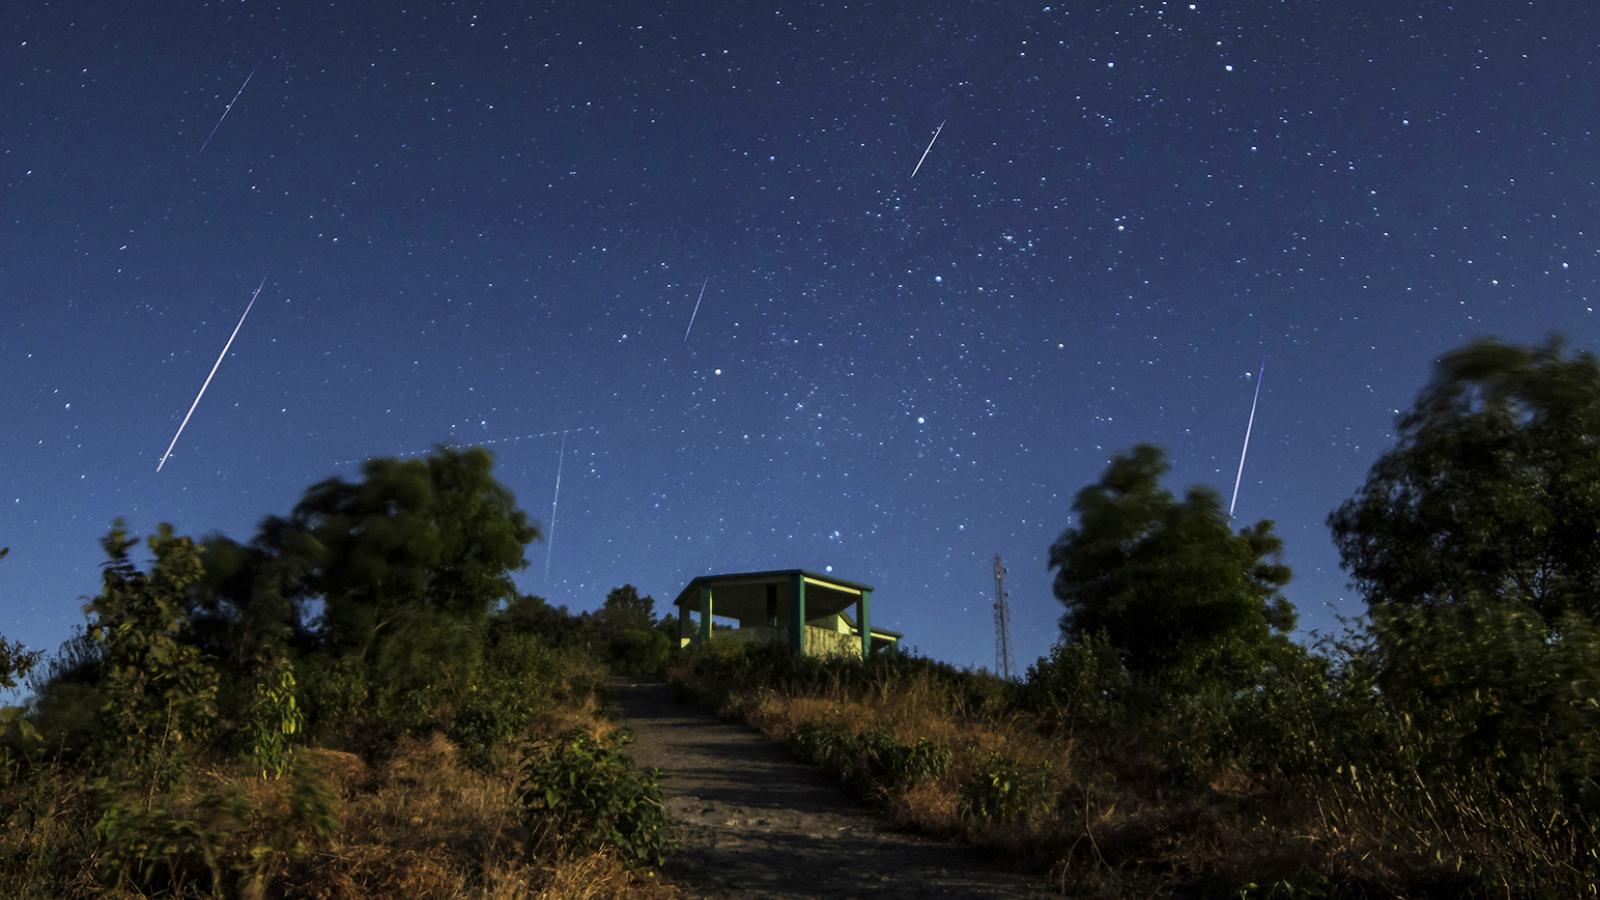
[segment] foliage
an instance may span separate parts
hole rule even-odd
[[[548,647],[569,647],[582,643],[583,619],[569,612],[565,606],[552,606],[542,597],[518,594],[511,598],[492,614],[489,624],[491,639],[496,639],[503,634],[523,634],[536,636]]]
[[[801,758],[838,777],[847,777],[853,773],[853,735],[843,726],[833,722],[810,721],[803,724],[790,735],[789,744]]]
[[[216,718],[217,674],[184,639],[186,590],[203,576],[202,566],[191,540],[176,536],[167,524],[147,541],[156,558],[149,573],[139,571],[127,556],[135,542],[119,521],[102,543],[108,555],[101,592],[85,608],[94,618],[86,633],[101,648],[108,761],[115,770],[136,774],[145,782],[147,799],[157,786],[171,781],[185,752],[205,740]]]
[[[1594,444],[1600,432],[1600,363],[1589,352],[1567,354],[1555,339],[1540,347],[1522,347],[1485,339],[1444,355],[1435,365],[1433,377],[1412,408],[1399,417],[1397,445],[1379,458],[1361,489],[1329,517],[1344,567],[1369,603],[1432,606],[1486,601],[1528,605],[1552,628],[1570,611],[1600,622],[1600,456]]]
[[[669,847],[668,830],[656,770],[640,771],[617,746],[596,740],[579,732],[568,732],[557,738],[532,744],[523,762],[520,787],[524,811],[530,827],[550,841],[588,851],[603,845],[614,846],[627,861],[660,866]]]
[[[1405,712],[1434,743],[1434,752],[1419,762],[1432,770],[1449,769],[1494,772],[1509,788],[1519,788],[1549,774],[1566,786],[1568,797],[1591,810],[1600,810],[1600,667],[1600,625],[1573,611],[1559,619],[1554,634],[1528,605],[1487,603],[1430,609],[1384,606],[1373,612],[1373,640],[1362,662],[1381,686],[1386,700]]]
[[[491,454],[479,447],[463,451],[442,447],[424,459],[373,459],[364,464],[362,481],[353,484],[335,478],[312,486],[292,512],[292,527],[310,537],[315,553],[308,589],[324,598],[323,627],[330,645],[369,654],[382,637],[406,619],[424,629],[446,618],[482,625],[496,603],[514,595],[509,572],[526,565],[522,549],[540,533],[517,506],[510,491],[493,478]]]
[[[562,659],[534,635],[506,633],[491,645],[487,664],[480,680],[472,686],[456,714],[449,733],[475,763],[489,763],[496,748],[509,744],[523,734],[535,714],[542,708],[565,699],[569,689],[563,682],[569,673]]]
[[[0,707],[0,786],[10,782],[20,766],[20,756],[27,748],[40,740],[40,734],[36,726],[25,717],[26,707],[7,705]],[[22,644],[6,640],[0,635],[0,689],[10,690],[34,668],[42,654],[36,651],[27,651]],[[5,548],[0,548],[0,556],[4,556]]]
[[[966,780],[961,784],[958,814],[965,820],[997,825],[1021,825],[1044,809],[1048,798],[1046,768],[1028,766],[998,753],[990,753],[977,763]]]
[[[272,880],[282,875],[290,863],[304,856],[312,846],[330,839],[337,830],[337,805],[331,790],[314,767],[298,760],[291,768],[291,783],[287,796],[264,808],[242,792],[228,788],[205,792],[193,803],[167,807],[153,806],[113,794],[108,797],[93,831],[99,843],[100,882],[109,887],[130,887],[142,892],[184,895],[192,888],[217,895],[263,896]]]
[[[1181,501],[1159,485],[1168,463],[1159,448],[1142,445],[1114,458],[1099,482],[1080,491],[1073,505],[1079,524],[1066,530],[1050,549],[1050,567],[1056,570],[1054,592],[1067,609],[1061,624],[1069,638],[1100,634],[1123,655],[1131,671],[1177,684],[1207,681],[1247,683],[1261,667],[1265,653],[1294,625],[1293,609],[1278,591],[1289,581],[1289,569],[1276,561],[1282,547],[1268,520],[1234,533],[1214,491],[1201,487],[1191,488]]]
[[[857,735],[855,742],[864,761],[864,778],[870,785],[888,791],[900,791],[918,783],[942,777],[951,767],[953,752],[948,748],[937,745],[923,737],[910,744],[897,740],[885,729],[877,728]]]
[[[305,709],[307,738],[316,742],[337,744],[356,733],[369,713],[369,691],[365,665],[356,657],[331,658],[324,653],[304,658],[298,667],[300,698]]]
[[[304,718],[297,701],[296,682],[292,665],[288,660],[280,660],[262,671],[256,684],[244,730],[248,756],[266,777],[280,777],[288,771],[292,758],[290,742],[303,730]]]
[[[1137,686],[1121,655],[1103,633],[1091,633],[1069,641],[1058,641],[1047,655],[1030,665],[1019,692],[1018,701],[1023,708],[1048,715],[1050,719],[1077,731],[1091,731],[1115,728],[1126,722],[1136,706],[1132,699]]]

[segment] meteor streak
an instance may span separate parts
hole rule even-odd
[[[1264,358],[1258,371],[1253,399],[1245,436],[1229,511],[1229,518],[1233,517],[1242,478],[1242,473],[1244,466],[1261,387],[1261,383],[1264,372]]]
[[[173,449],[217,371],[264,286],[266,278],[264,277],[252,296],[246,308],[188,410],[168,447],[158,462],[157,470],[159,474]]]
[[[223,112],[213,127],[199,150],[197,156],[204,151],[226,117],[242,94],[262,60],[258,60],[244,81],[232,100],[228,103]]]
[[[684,341],[687,341],[707,286],[709,282],[709,277],[708,275],[703,284],[690,318],[684,337]]]
[[[946,121],[941,121],[927,147],[915,167],[911,177],[913,180],[931,150],[939,135]]]
[[[563,432],[558,463],[558,470],[556,476],[549,532],[547,538],[547,552],[544,570],[544,583],[548,587],[554,533],[556,524],[557,506],[559,499],[559,493],[562,469],[564,462],[564,451],[567,433]]]

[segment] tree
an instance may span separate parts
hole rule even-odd
[[[1397,604],[1427,607],[1485,601],[1527,604],[1551,627],[1569,610],[1600,622],[1600,365],[1590,353],[1565,354],[1559,339],[1538,347],[1522,347],[1491,340],[1481,340],[1442,356],[1413,408],[1399,418],[1398,442],[1376,462],[1362,488],[1329,517],[1343,565],[1371,605]]]
[[[653,673],[667,661],[673,645],[672,639],[656,628],[653,596],[640,596],[634,585],[626,584],[609,592],[601,608],[589,620],[598,631],[599,645],[609,665],[616,671],[635,674]]]
[[[137,543],[119,519],[102,543],[108,555],[101,592],[84,608],[93,618],[86,634],[100,649],[106,702],[102,711],[110,728],[110,763],[145,783],[147,806],[157,787],[172,779],[185,752],[207,737],[216,717],[217,675],[186,637],[186,594],[203,576],[203,569],[192,540],[174,535],[171,525],[164,525],[147,541],[156,558],[148,573],[140,571],[129,559],[129,550]]]
[[[1282,547],[1268,520],[1234,533],[1217,494],[1206,487],[1191,487],[1181,501],[1159,485],[1168,467],[1161,449],[1141,444],[1113,459],[1099,482],[1080,491],[1073,505],[1079,524],[1066,530],[1050,549],[1049,566],[1056,571],[1054,593],[1066,607],[1061,629],[1070,640],[1103,634],[1133,672],[1166,681],[1217,680],[1231,682],[1257,674],[1273,647],[1282,647],[1295,620],[1292,607],[1279,591],[1290,579],[1290,570],[1277,561]]]
[[[291,515],[295,527],[313,539],[308,575],[308,594],[323,597],[325,636],[334,647],[371,654],[379,637],[408,618],[434,625],[440,617],[481,627],[494,607],[515,595],[510,573],[526,565],[522,550],[540,535],[538,529],[516,505],[512,493],[492,477],[492,456],[480,447],[463,451],[441,448],[422,460],[377,459],[366,462],[360,483],[332,479],[310,487]]]
[[[627,584],[609,591],[600,610],[596,614],[596,618],[609,627],[619,629],[634,629],[647,630],[655,626],[654,599],[648,595],[641,597],[634,585]]]

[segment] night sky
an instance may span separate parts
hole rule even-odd
[[[1006,557],[1018,657],[1033,660],[1058,634],[1045,553],[1113,452],[1147,440],[1170,450],[1175,489],[1200,481],[1230,494],[1258,366],[1266,368],[1237,514],[1278,521],[1304,629],[1362,609],[1339,570],[1324,518],[1359,485],[1441,352],[1481,335],[1533,342],[1556,330],[1593,349],[1598,325],[1600,7],[1585,2],[1203,2],[1194,3],[569,3],[525,4],[6,3],[0,6],[0,387],[0,634],[49,650],[67,635],[99,582],[100,538],[113,520],[244,539],[318,479],[359,476],[359,458],[494,440],[498,475],[554,541],[530,546],[521,588],[583,610],[626,581],[666,601],[698,573],[806,566],[876,585],[874,618],[925,653],[963,664],[993,665],[992,556]],[[155,467],[261,279],[266,285],[163,471]]]

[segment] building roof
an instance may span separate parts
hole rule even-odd
[[[871,633],[876,636],[880,636],[891,637],[898,641],[904,637],[904,633],[888,629],[875,625],[870,625],[869,629]],[[847,624],[859,631],[858,623],[851,617],[847,611],[842,611],[840,614]]]
[[[873,591],[873,587],[866,584],[802,569],[786,569],[753,572],[731,573],[697,576],[688,583],[673,602],[675,606],[691,605],[698,607],[698,589],[703,586],[715,587],[719,584],[726,585],[730,583],[747,584],[772,583],[787,584],[797,574],[810,582],[851,594]]]

